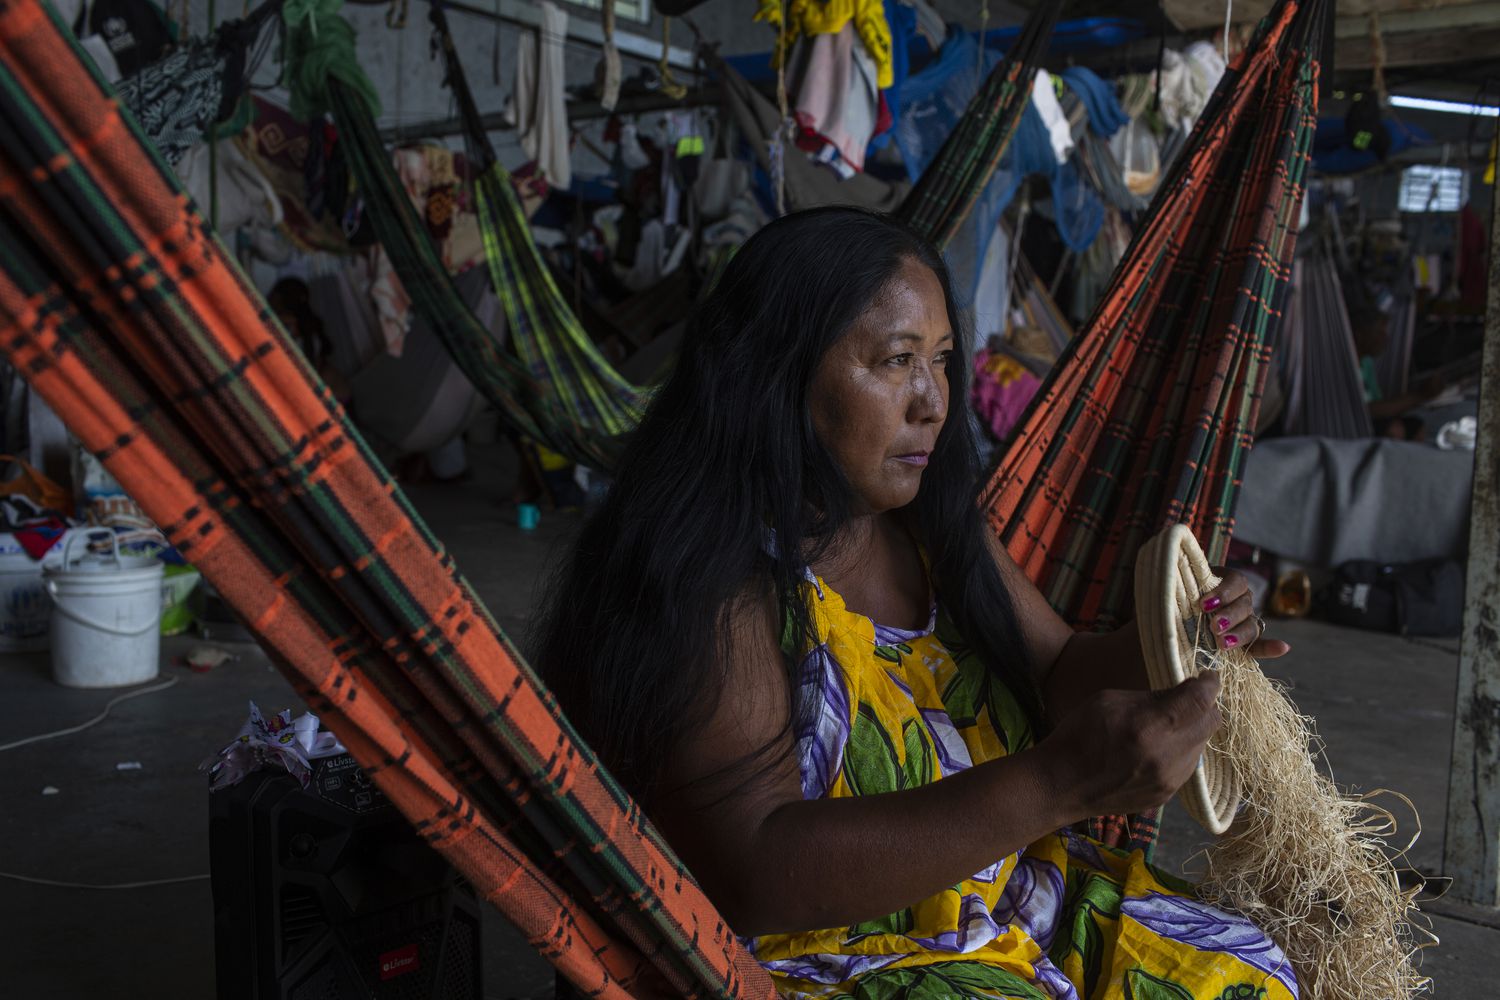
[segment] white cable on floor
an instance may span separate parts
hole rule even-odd
[[[174,677],[164,683],[123,694],[111,699],[99,715],[79,725],[65,729],[28,737],[6,744],[0,745],[0,753],[26,745],[79,732],[84,730],[104,720],[115,705],[127,700],[144,695],[161,691],[176,685],[180,678]]]
[[[78,883],[41,878],[0,871],[0,878],[9,879],[26,883],[53,887],[94,890],[129,890],[207,880],[210,876],[206,874],[165,879],[113,884]],[[79,725],[61,730],[32,736],[0,746],[0,752],[49,739],[80,732],[104,720],[115,705],[130,699],[170,688],[179,682],[179,678],[174,677],[163,683],[123,694],[111,699],[97,716]]]
[[[10,879],[22,882],[53,887],[98,890],[138,889],[142,888],[207,880],[211,877],[206,874],[165,879],[115,884],[101,884],[79,883],[46,879],[4,872],[0,872],[0,878]]]

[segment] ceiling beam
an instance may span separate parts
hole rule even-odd
[[[1414,10],[1386,10],[1379,12],[1379,27],[1389,44],[1392,36],[1410,33],[1422,33],[1454,29],[1500,26],[1500,2],[1487,2],[1445,6]],[[1338,40],[1362,38],[1369,39],[1371,29],[1370,14],[1339,16],[1335,23],[1335,35]]]
[[[1419,6],[1410,0],[1365,0],[1365,2],[1340,2],[1335,25],[1336,39],[1368,38],[1370,31],[1370,13],[1378,13],[1382,31],[1388,38],[1392,35],[1500,25],[1500,2],[1458,2],[1454,0],[1426,0]],[[1164,6],[1169,18],[1181,30],[1194,32],[1223,26],[1226,7],[1224,0],[1165,0]],[[1273,6],[1272,0],[1237,0],[1232,7],[1233,24],[1239,25],[1254,24],[1267,14]]]
[[[1493,60],[1496,52],[1500,52],[1500,23],[1493,26],[1477,29],[1454,29],[1404,34],[1397,39],[1385,32],[1384,68],[1432,66]],[[1363,37],[1343,37],[1336,40],[1335,67],[1338,72],[1374,69],[1373,48],[1367,34]]]

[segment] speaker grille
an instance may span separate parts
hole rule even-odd
[[[281,904],[281,922],[282,954],[288,960],[299,947],[327,926],[327,920],[317,894],[310,888],[295,884],[289,884],[282,887]]]
[[[318,968],[294,987],[289,994],[289,1000],[352,1000],[353,991],[345,989],[344,977],[340,976],[334,961],[328,956]]]
[[[446,952],[443,957],[444,967],[439,996],[444,1000],[464,1000],[480,995],[480,985],[476,980],[477,925],[464,914],[455,911],[449,929]]]

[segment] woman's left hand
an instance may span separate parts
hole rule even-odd
[[[1290,651],[1290,645],[1282,640],[1265,638],[1265,622],[1254,613],[1250,587],[1244,575],[1234,570],[1225,570],[1215,567],[1215,571],[1223,574],[1218,586],[1203,595],[1200,606],[1209,619],[1219,648],[1248,647],[1248,651],[1259,660],[1281,657]]]

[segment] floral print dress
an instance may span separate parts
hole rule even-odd
[[[1150,866],[1140,852],[1117,851],[1070,831],[1061,830],[990,866],[958,884],[898,912],[854,926],[755,938],[746,945],[774,977],[783,997],[861,1000],[997,1000],[1286,1000],[1297,997],[1297,982],[1281,950],[1252,923],[1199,902],[1190,885]],[[803,794],[806,799],[885,793],[927,783],[1030,746],[1034,737],[1019,705],[1004,685],[991,677],[936,608],[926,630],[887,628],[848,610],[837,594],[809,573],[808,598],[820,641],[803,662],[800,684],[819,710],[797,733]]]

